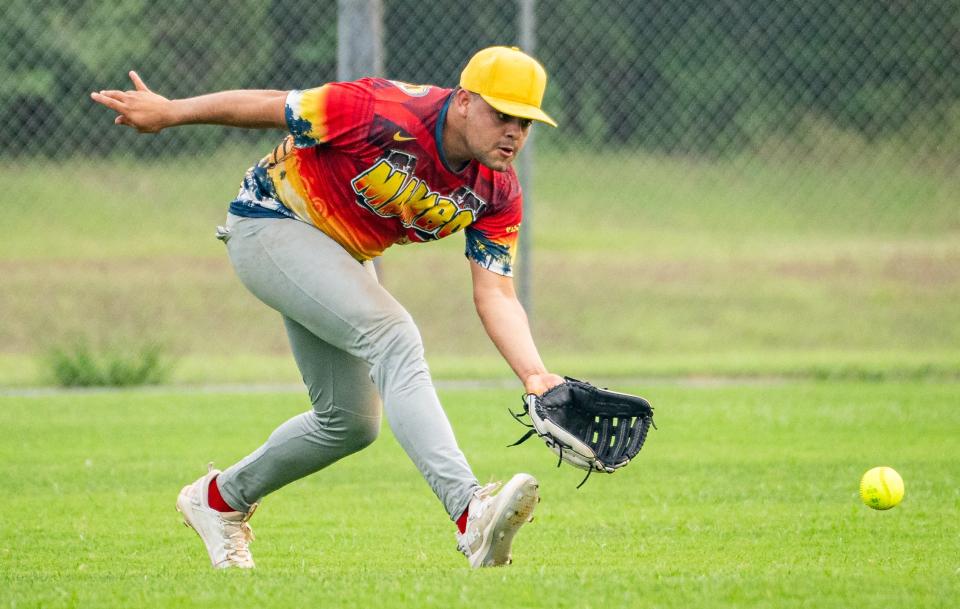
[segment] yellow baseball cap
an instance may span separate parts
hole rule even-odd
[[[461,74],[460,85],[463,89],[479,94],[493,108],[508,115],[540,121],[555,127],[558,125],[540,108],[545,90],[547,79],[546,71],[540,63],[515,47],[494,46],[479,51],[470,59]]]

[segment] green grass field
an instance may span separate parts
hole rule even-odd
[[[821,154],[798,159],[752,157],[709,161],[626,154],[539,154],[531,231],[534,246],[534,331],[549,365],[569,373],[649,377],[698,375],[881,378],[960,378],[960,212],[956,166],[877,150],[842,158]],[[298,381],[278,317],[248,294],[233,275],[221,244],[212,237],[243,171],[262,150],[200,158],[146,162],[97,160],[33,163],[0,168],[0,178],[21,204],[5,206],[0,244],[0,386],[49,385],[41,355],[77,339],[113,347],[158,342],[179,360],[171,380],[177,383]],[[432,244],[392,248],[384,258],[385,284],[419,321],[433,371],[443,378],[510,376],[473,315],[461,238]]]
[[[8,496],[0,516],[0,607],[47,607],[436,607],[571,608],[864,607],[956,608],[960,601],[960,413],[955,383],[793,383],[730,386],[652,385],[617,388],[642,392],[657,406],[657,426],[638,462],[614,476],[595,476],[578,492],[579,471],[555,468],[552,453],[534,442],[506,449],[521,431],[504,410],[520,401],[516,390],[442,391],[454,429],[481,482],[526,470],[540,477],[543,500],[534,521],[516,538],[512,567],[471,572],[455,549],[452,524],[387,429],[371,448],[267,498],[254,520],[256,572],[212,572],[198,538],[180,525],[172,504],[181,485],[198,477],[209,459],[225,466],[258,445],[279,421],[304,409],[306,398],[295,393],[229,394],[147,391],[0,397],[0,476]],[[856,487],[862,471],[879,464],[895,466],[907,482],[904,503],[889,512],[875,512],[860,504]]]

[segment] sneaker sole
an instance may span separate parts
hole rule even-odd
[[[479,559],[473,564],[474,568],[506,565],[511,562],[511,552],[512,540],[521,526],[532,520],[532,514],[539,500],[538,488],[539,484],[535,478],[527,474],[518,474],[511,479],[500,493],[509,495],[509,499],[502,502],[494,517],[488,534],[484,535],[486,544],[476,553]]]
[[[189,499],[184,493],[191,487],[188,485],[181,490],[176,502],[176,511],[181,515],[184,526],[185,526],[191,529],[200,536],[199,531],[196,530],[189,518],[186,510],[181,507],[181,502],[189,503]]]

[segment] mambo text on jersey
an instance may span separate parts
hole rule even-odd
[[[459,187],[448,196],[443,196],[432,190],[426,182],[416,177],[414,173],[417,162],[417,156],[391,149],[386,155],[353,179],[351,185],[361,206],[384,218],[398,217],[404,227],[414,230],[417,237],[424,241],[443,238],[471,225],[487,203],[466,186]]]

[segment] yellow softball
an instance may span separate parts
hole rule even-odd
[[[870,469],[862,477],[860,483],[860,496],[862,500],[868,507],[878,510],[887,510],[894,507],[900,503],[904,495],[904,484],[902,478],[893,468],[883,466]]]

